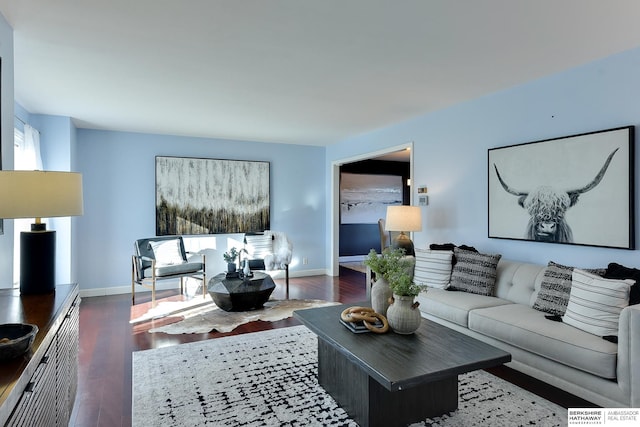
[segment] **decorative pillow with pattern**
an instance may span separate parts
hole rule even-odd
[[[567,266],[550,261],[545,270],[539,293],[533,306],[534,309],[558,316],[564,315],[569,299],[572,282],[572,274],[575,267]],[[584,271],[602,276],[606,270],[603,269],[584,269]]]
[[[477,294],[490,296],[494,295],[495,282],[497,275],[497,264],[501,257],[501,254],[484,254],[455,248],[454,252],[457,262],[453,267],[450,286],[446,289],[451,290],[462,291]]]
[[[636,281],[629,279],[606,279],[579,269],[574,269],[572,275],[572,284],[570,296],[565,314],[562,319],[564,323],[598,336],[617,336],[620,312],[629,304],[630,289]]]
[[[452,268],[452,262],[453,252],[449,250],[430,250],[415,248],[415,259],[414,282],[419,285],[424,285],[436,288],[445,289],[449,284],[451,278]]]
[[[272,235],[268,234],[246,234],[245,236],[246,248],[249,258],[256,259],[264,259],[265,257],[273,252],[273,239]]]

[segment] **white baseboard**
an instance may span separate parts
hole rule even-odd
[[[358,255],[354,256],[343,256],[339,257],[339,262],[355,262],[362,261],[367,257],[364,255]]]
[[[83,298],[103,296],[111,295],[130,294],[131,292],[131,284],[125,285],[115,285],[113,286],[100,288],[80,289],[80,297]],[[329,271],[324,269],[315,269],[313,270],[290,271],[289,274],[290,278],[314,276],[319,275],[330,275]],[[156,284],[156,290],[162,290],[179,289],[179,279],[174,281],[170,280],[161,281]],[[268,273],[275,279],[285,279],[285,270],[276,270]],[[136,294],[143,292],[150,292],[152,289],[136,285]]]

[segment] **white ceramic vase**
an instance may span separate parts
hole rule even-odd
[[[375,312],[386,316],[387,311],[389,306],[389,300],[393,294],[390,287],[388,283],[384,278],[380,277],[372,286],[371,291],[371,305]]]
[[[245,260],[244,264],[243,273],[245,277],[250,277],[251,273],[250,267],[249,265],[249,261],[247,260]]]
[[[414,302],[414,296],[400,296],[393,293],[393,301],[389,307],[386,315],[389,325],[393,331],[399,334],[413,334],[419,327],[422,319],[418,307],[420,302]]]

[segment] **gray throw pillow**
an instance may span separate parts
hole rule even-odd
[[[451,278],[451,283],[448,290],[460,291],[489,296],[494,296],[495,281],[497,276],[497,264],[501,257],[501,254],[484,254],[455,248],[454,251],[457,262],[453,267]]]
[[[564,315],[568,304],[571,290],[573,267],[560,264],[550,261],[545,270],[540,290],[534,303],[533,308],[553,315],[562,316]],[[585,271],[602,276],[607,269],[584,269]]]

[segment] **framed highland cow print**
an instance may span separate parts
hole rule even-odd
[[[628,249],[635,249],[634,207],[634,126],[628,126],[600,131],[496,148],[488,149],[488,237],[531,241]]]
[[[263,231],[270,228],[270,163],[265,161],[248,161],[156,156],[156,232],[157,236],[168,235],[188,235],[241,233],[255,231]]]

